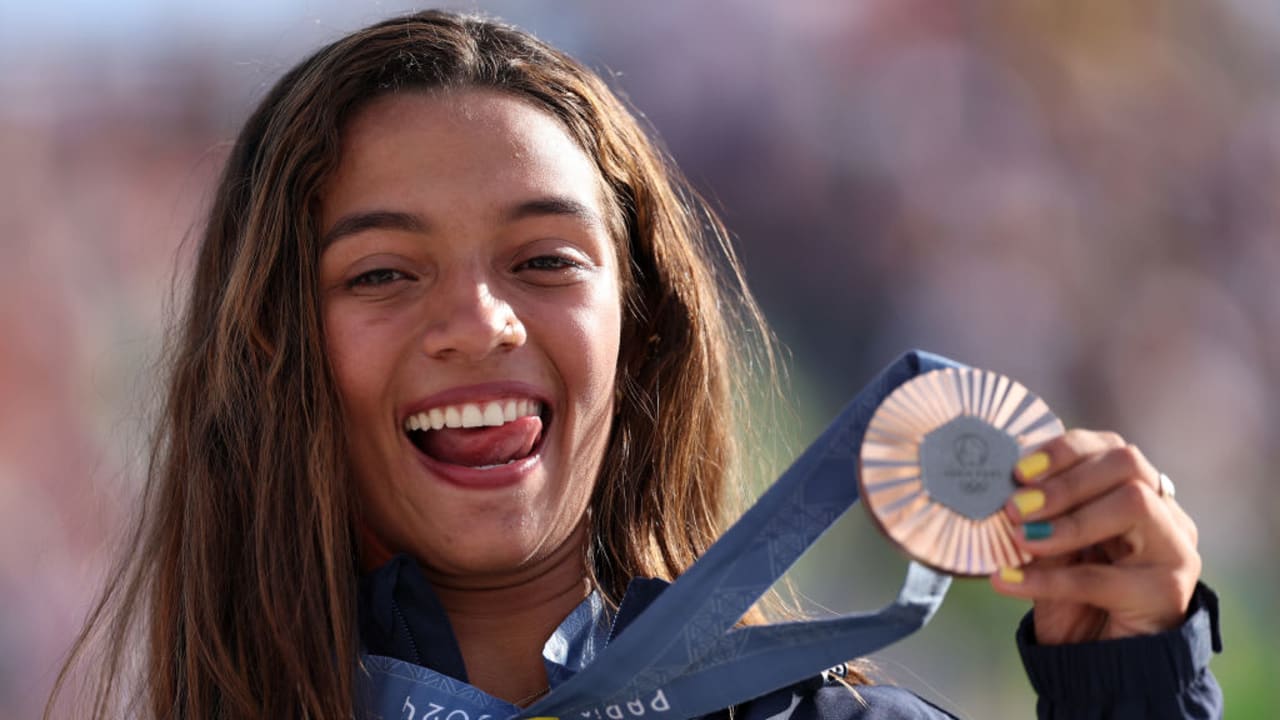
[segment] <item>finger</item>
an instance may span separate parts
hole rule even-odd
[[[1194,521],[1178,503],[1174,502],[1168,502],[1170,513],[1174,519],[1177,526],[1191,547],[1198,547],[1198,527]]]
[[[1016,521],[1036,520],[1056,516],[1100,497],[1123,483],[1137,481],[1156,491],[1159,485],[1158,473],[1137,447],[1132,445],[1120,445],[1085,456],[1057,474],[1044,476],[1034,486],[1016,491],[1006,504],[1010,517]]]
[[[1112,561],[1129,563],[1174,562],[1188,551],[1186,535],[1172,516],[1171,507],[1139,480],[1133,479],[1116,485],[1103,495],[1064,514],[1023,524],[1021,535],[1015,537],[1019,546],[1036,557],[1059,556],[1084,550],[1096,545],[1103,546]]]
[[[1072,467],[1086,457],[1103,451],[1127,445],[1121,436],[1112,432],[1072,429],[1046,442],[1020,459],[1015,467],[1015,477],[1021,484],[1029,484]]]
[[[1199,574],[1199,556],[1195,555],[1184,564],[1176,567],[1152,566],[1126,567],[1091,563],[1046,567],[1035,564],[1019,569],[1005,569],[991,577],[992,588],[1001,594],[1037,601],[1077,603],[1103,609],[1110,613],[1111,622],[1120,626],[1111,630],[1112,637],[1159,632],[1179,625],[1188,606]]]
[[[1195,547],[1198,543],[1198,529],[1194,521],[1175,498],[1171,490],[1166,493],[1163,486],[1164,482],[1167,478],[1163,473],[1159,473],[1155,481],[1157,492],[1169,507],[1176,524],[1188,540],[1191,546]]]

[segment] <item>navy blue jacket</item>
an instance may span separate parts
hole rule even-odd
[[[1197,588],[1183,626],[1156,635],[1063,646],[1037,646],[1030,612],[1017,630],[1017,643],[1032,686],[1038,694],[1037,715],[1043,720],[1100,720],[1140,718],[1218,718],[1222,716],[1223,695],[1207,664],[1212,654],[1221,650],[1216,595],[1204,585]],[[415,562],[403,555],[361,579],[359,601],[361,642],[367,652],[416,664],[465,682],[467,677],[461,654],[444,611]],[[858,685],[855,695],[829,671],[733,708],[734,720],[877,720],[956,717],[905,689],[886,685]],[[634,581],[617,612],[600,631],[617,635],[659,594],[666,583],[656,580]],[[549,675],[554,686],[564,667],[548,658]],[[580,624],[589,614],[585,605],[570,617]],[[607,635],[585,641],[586,646],[603,646]],[[728,709],[711,717],[730,719]]]

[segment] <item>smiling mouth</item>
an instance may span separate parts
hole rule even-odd
[[[421,453],[440,463],[480,470],[500,467],[529,457],[539,450],[546,421],[544,406],[538,401],[525,398],[509,398],[478,403],[468,403],[437,407],[412,415],[405,420],[404,429],[410,441]]]

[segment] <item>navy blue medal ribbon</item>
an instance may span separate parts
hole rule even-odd
[[[961,364],[936,355],[914,350],[896,360],[855,396],[823,433],[707,552],[648,606],[584,668],[527,709],[519,708],[434,671],[390,658],[365,656],[367,699],[383,720],[506,720],[514,718],[584,718],[612,720],[635,717],[693,718],[738,704],[815,675],[823,669],[881,649],[922,627],[940,606],[951,578],[912,562],[896,601],[878,611],[807,621],[734,628],[735,623],[836,520],[858,500],[857,465],[864,433],[879,404],[898,386],[920,374]]]

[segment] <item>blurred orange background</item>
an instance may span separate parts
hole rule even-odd
[[[661,137],[688,176],[720,209],[738,241],[751,283],[791,355],[798,422],[778,426],[779,443],[799,448],[882,365],[904,348],[921,347],[1010,374],[1041,394],[1070,425],[1118,429],[1178,482],[1179,499],[1199,522],[1206,579],[1222,594],[1227,651],[1212,664],[1226,691],[1229,717],[1261,717],[1280,700],[1272,674],[1280,661],[1277,467],[1280,463],[1280,8],[1269,0],[1075,1],[800,0],[796,2],[609,3],[514,1],[449,6],[488,12],[525,27],[605,73]],[[46,4],[5,0],[0,7],[0,694],[0,718],[37,718],[62,656],[96,591],[129,515],[142,471],[165,326],[180,300],[201,215],[230,140],[258,97],[302,55],[348,31],[415,6],[397,2],[288,0],[267,5],[241,0],[213,4],[76,0]],[[1034,706],[1011,641],[1023,605],[994,595],[981,580],[958,583],[933,625],[878,657],[882,672],[965,717],[1026,717]],[[844,611],[875,607],[892,597],[904,564],[856,510],[800,566],[794,577],[814,605]]]

